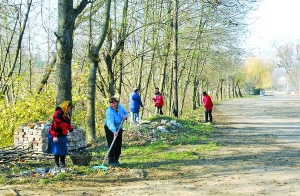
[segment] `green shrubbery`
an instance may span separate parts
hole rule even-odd
[[[19,97],[17,102],[13,104],[11,103],[7,104],[4,99],[0,99],[0,112],[1,116],[0,121],[0,147],[13,145],[13,133],[17,130],[19,126],[31,122],[35,123],[41,121],[51,121],[56,106],[55,99],[55,92],[49,88],[47,91],[40,94],[36,93],[28,93],[21,98]],[[81,127],[87,132],[86,121],[86,106],[85,99],[83,95],[73,95],[73,99],[74,107],[72,111],[72,122],[76,125]],[[104,135],[103,126],[104,113],[107,106],[103,100],[103,103],[96,102],[95,115],[96,113],[96,125],[97,135]]]
[[[35,122],[47,120],[50,120],[53,112],[55,108],[54,92],[50,91],[41,94],[33,93],[28,93],[28,95],[20,99],[14,104],[11,103],[7,104],[4,100],[0,100],[1,101],[0,108],[1,112],[0,125],[0,146],[8,146],[13,144],[13,134],[16,129],[23,124],[30,122]]]

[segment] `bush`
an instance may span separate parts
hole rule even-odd
[[[15,104],[10,103],[6,105],[4,100],[0,100],[2,102],[0,105],[1,114],[0,123],[0,146],[8,146],[13,145],[13,135],[17,128],[25,123],[43,121],[50,120],[55,108],[55,101],[54,94],[51,90],[40,94],[34,93],[29,93],[22,98],[18,100]]]
[[[55,91],[47,89],[47,92],[42,92],[41,94],[28,92],[27,94],[22,94],[22,97],[19,97],[15,104],[11,103],[7,104],[4,99],[0,100],[0,116],[1,114],[0,123],[0,146],[9,146],[13,145],[13,135],[16,130],[22,125],[26,124],[30,122],[35,123],[41,121],[51,121],[56,106],[55,99]],[[85,130],[87,130],[86,124],[86,107],[85,100],[83,95],[80,96],[75,94],[73,97],[73,102],[75,106],[72,111],[72,121],[75,125],[80,126]],[[95,112],[97,121],[96,120],[96,125],[97,135],[104,138],[103,123],[104,117],[104,113],[107,107],[104,100],[103,102],[96,102]]]

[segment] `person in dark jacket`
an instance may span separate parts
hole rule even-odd
[[[154,104],[157,109],[157,114],[159,115],[163,115],[162,108],[162,107],[164,104],[164,102],[162,94],[160,92],[158,87],[156,87],[155,90],[155,97],[153,98]]]
[[[203,106],[205,110],[205,122],[211,122],[212,122],[212,113],[213,103],[210,96],[208,95],[206,91],[203,91],[202,96],[203,94],[203,100],[202,98],[203,104]],[[209,121],[208,120],[208,115],[209,117]]]
[[[65,158],[68,153],[67,142],[67,137],[68,131],[72,132],[73,131],[73,127],[71,123],[70,112],[72,105],[69,101],[64,101],[57,107],[54,113],[52,118],[52,122],[49,129],[48,140],[48,153],[53,154],[54,154],[54,159],[56,168],[57,167],[66,167]]]
[[[111,167],[118,166],[120,165],[119,158],[121,154],[122,140],[123,128],[122,128],[124,120],[128,119],[128,113],[123,105],[119,104],[119,102],[115,97],[111,97],[109,100],[109,105],[110,105],[107,109],[105,115],[106,115],[104,125],[108,147],[109,149],[114,139],[115,138],[116,138],[114,143],[108,155],[109,159],[109,164]]]
[[[131,118],[130,119],[130,127],[135,124],[139,123],[140,119],[139,113],[140,107],[144,107],[143,106],[140,95],[139,90],[138,88],[134,88],[132,92],[130,93],[129,100],[129,109]]]

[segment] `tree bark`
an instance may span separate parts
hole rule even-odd
[[[58,29],[55,34],[57,38],[56,44],[57,54],[56,77],[56,105],[58,105],[63,101],[67,100],[72,102],[72,77],[71,79],[72,73],[71,67],[72,61],[73,38],[75,18],[79,15],[89,2],[88,0],[82,0],[78,7],[75,10],[73,7],[73,0],[58,0]]]
[[[104,42],[106,36],[109,23],[111,0],[106,0],[105,3],[105,15],[103,27],[101,31],[102,31],[98,40],[96,44],[92,46],[92,33],[91,29],[92,25],[92,21],[91,16],[92,16],[92,12],[90,14],[90,21],[89,42],[89,51],[90,67],[88,81],[88,85],[87,106],[87,116],[88,136],[88,140],[91,141],[96,139],[96,132],[95,113],[96,81],[96,75],[99,65],[99,52]],[[92,11],[92,7],[91,6],[91,11]]]
[[[178,0],[174,0],[173,3],[173,59],[173,79],[172,77],[173,83],[173,114],[177,119],[178,117],[178,83],[177,79],[178,69]]]

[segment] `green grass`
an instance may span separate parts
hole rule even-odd
[[[211,123],[198,123],[199,112],[194,114],[191,112],[179,119],[174,118],[167,116],[154,116],[146,120],[154,122],[159,122],[162,120],[168,120],[166,121],[176,120],[176,122],[181,124],[181,128],[174,132],[166,133],[158,132],[158,138],[155,142],[147,141],[140,144],[123,142],[123,145],[121,159],[122,167],[129,169],[138,169],[138,168],[150,170],[155,169],[162,169],[173,170],[181,166],[195,163],[195,162],[205,158],[205,154],[206,152],[219,149],[217,144],[208,140],[210,138],[214,136],[214,130]],[[101,170],[97,171],[92,171],[91,166],[102,164],[103,159],[107,151],[107,147],[104,145],[105,141],[103,137],[94,147],[89,150],[93,156],[90,166],[80,166],[72,165],[71,160],[67,158],[67,165],[71,168],[73,172],[61,173],[55,176],[47,175],[43,177],[34,178],[32,177],[13,178],[7,179],[6,175],[28,170],[32,171],[36,168],[41,167],[53,167],[53,160],[38,163],[34,161],[23,164],[18,164],[12,166],[0,175],[0,184],[16,184],[37,183],[42,185],[57,182],[63,182],[72,181],[78,175],[93,175],[99,177],[107,175],[107,172]],[[150,130],[141,130],[141,132],[146,132]],[[171,127],[165,127],[170,131]],[[104,165],[108,166],[106,161]]]
[[[208,123],[205,124],[197,122],[194,118],[184,119],[176,119],[171,117],[161,116],[154,116],[146,120],[154,121],[159,122],[162,120],[169,120],[167,121],[175,120],[183,126],[182,130],[179,131],[174,134],[167,134],[161,133],[160,137],[161,140],[151,143],[146,144],[148,145],[134,146],[126,145],[122,152],[122,159],[126,166],[130,168],[150,168],[154,166],[157,167],[170,167],[186,165],[188,161],[189,162],[194,161],[205,158],[204,153],[207,151],[216,150],[219,148],[216,143],[207,141],[207,137],[213,136],[214,130],[212,124]]]

